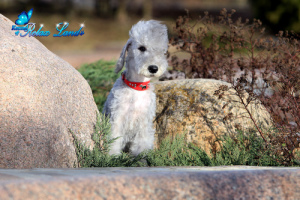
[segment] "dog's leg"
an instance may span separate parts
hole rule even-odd
[[[123,141],[122,142],[122,137],[119,138],[111,144],[110,150],[109,153],[111,155],[117,155],[121,154],[122,149],[122,145]]]
[[[146,150],[148,150],[153,149],[154,139],[154,133],[155,133],[154,129],[151,128],[151,130],[142,130],[141,129],[142,133],[138,134],[137,135],[134,139],[131,146],[130,151],[135,156]],[[146,127],[145,129],[147,129]]]
[[[111,138],[117,138],[111,145],[109,153],[111,156],[112,154],[117,155],[121,154],[122,150],[124,147],[123,140],[124,142],[124,135],[121,127],[120,126],[121,123],[116,123],[119,121],[111,119],[112,126],[111,127]],[[120,119],[118,120],[120,121]]]

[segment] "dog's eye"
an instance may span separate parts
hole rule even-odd
[[[146,51],[146,47],[142,46],[141,45],[138,49],[142,52]]]

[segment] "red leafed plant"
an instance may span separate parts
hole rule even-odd
[[[269,112],[272,117],[277,134],[272,131],[265,133],[257,126],[257,130],[265,142],[267,148],[274,148],[275,155],[280,155],[281,159],[279,164],[288,165],[293,165],[297,148],[299,151],[300,135],[300,45],[299,36],[293,33],[281,32],[275,36],[266,36],[261,22],[255,19],[251,21],[239,19],[233,22],[232,17],[236,10],[229,12],[224,8],[216,19],[212,17],[206,12],[197,19],[191,19],[188,14],[183,17],[180,16],[176,21],[173,36],[170,40],[170,45],[176,48],[175,52],[169,53],[171,66],[177,71],[181,71],[185,73],[186,78],[211,78],[230,82],[247,110],[247,105],[252,101],[259,99]],[[215,94],[221,97],[224,92],[224,88],[216,91]],[[245,90],[249,95],[245,100]],[[256,123],[249,112],[250,117],[256,125]]]

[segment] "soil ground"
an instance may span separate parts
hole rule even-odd
[[[55,52],[57,55],[69,63],[74,67],[77,69],[84,64],[89,63],[91,63],[97,61],[101,59],[106,60],[117,60],[119,57],[124,44],[121,43],[119,44],[107,44],[96,50],[92,51],[66,51],[60,52],[62,51]],[[126,42],[125,40],[124,45]]]

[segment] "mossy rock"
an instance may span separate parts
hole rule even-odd
[[[155,122],[156,134],[155,147],[159,144],[166,135],[174,135],[178,133],[186,134],[186,138],[188,142],[192,142],[201,147],[208,153],[212,150],[216,150],[219,143],[216,140],[217,136],[232,134],[236,134],[238,129],[247,132],[256,130],[255,126],[241,102],[236,93],[232,88],[225,92],[223,98],[218,98],[214,93],[222,84],[230,88],[231,84],[221,81],[210,79],[189,79],[185,80],[176,80],[160,82],[155,83],[155,89],[157,97],[156,102],[157,105]],[[272,127],[272,121],[270,115],[265,108],[258,100],[248,105],[248,109],[252,115],[257,124],[265,131]]]

